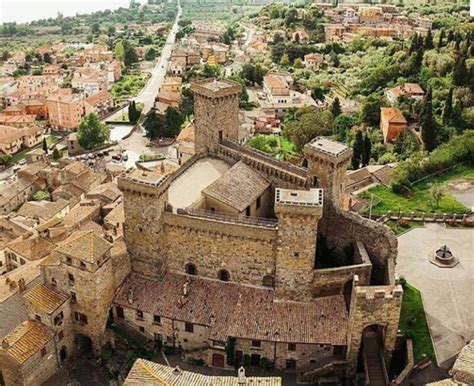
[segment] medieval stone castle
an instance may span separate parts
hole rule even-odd
[[[311,382],[321,374],[330,371],[346,375],[355,373],[365,339],[375,338],[389,361],[395,345],[403,292],[394,272],[398,243],[393,233],[383,225],[342,210],[344,179],[352,151],[344,145],[326,138],[316,138],[304,147],[307,168],[298,167],[238,144],[238,121],[240,84],[225,80],[207,80],[193,84],[195,107],[195,156],[178,168],[163,167],[152,170],[134,169],[119,177],[118,186],[123,194],[124,214],[123,237],[111,243],[93,232],[74,234],[57,248],[43,268],[42,283],[24,294],[32,308],[30,325],[48,332],[38,334],[58,343],[58,330],[65,330],[60,345],[72,353],[74,336],[88,337],[96,354],[109,339],[106,329],[107,318],[161,346],[170,347],[214,367],[261,366],[299,372],[301,380]],[[27,383],[20,367],[14,371],[4,371],[4,377],[21,384],[36,384],[30,378]],[[0,356],[12,362],[10,344],[7,338]]]

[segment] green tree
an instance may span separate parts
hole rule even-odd
[[[38,190],[32,197],[34,201],[41,201],[50,200],[50,196],[49,192],[41,190]]]
[[[298,20],[297,16],[298,16],[297,10],[295,8],[291,8],[287,13],[286,15],[285,22],[286,26],[290,27],[294,26],[294,25]]]
[[[428,30],[428,32],[425,38],[424,43],[424,47],[426,50],[433,49],[434,47],[433,43],[433,39],[432,35],[431,30]]]
[[[437,133],[436,122],[434,121],[432,105],[432,91],[429,87],[425,99],[422,113],[421,132],[422,139],[424,144],[425,150],[430,151],[434,150],[436,146],[437,138]]]
[[[377,126],[380,121],[380,114],[381,102],[380,98],[370,95],[366,100],[362,107],[360,115],[361,121],[371,126]]]
[[[82,148],[89,150],[101,145],[105,143],[109,138],[110,134],[110,130],[108,126],[100,121],[98,117],[95,113],[91,113],[83,118],[82,119],[79,125],[78,134],[79,143]]]
[[[180,130],[183,120],[179,111],[174,107],[170,106],[166,111],[164,121],[165,130],[163,135],[168,138],[173,138],[179,134]]]
[[[362,161],[362,157],[364,152],[364,142],[362,133],[359,129],[356,133],[355,139],[353,145],[352,167],[353,169],[357,169],[359,168]]]
[[[282,57],[281,56],[280,64],[281,66],[285,66],[285,67],[290,65],[290,62],[289,57],[287,53],[284,53]]]
[[[448,94],[446,99],[442,117],[443,119],[443,123],[446,124],[451,120],[453,108],[453,89],[452,86],[449,90]]]
[[[47,155],[48,153],[48,147],[46,137],[43,137],[42,146],[43,152],[44,150]]]
[[[341,108],[340,102],[338,97],[335,97],[335,98],[331,106],[331,111],[333,115],[335,118],[340,115],[342,111]]]
[[[58,160],[62,158],[62,154],[60,150],[56,147],[54,147],[53,153],[52,158],[53,156],[53,160]]]
[[[46,52],[47,53],[44,53],[43,57],[43,61],[46,63],[51,64],[52,61],[51,58],[50,54]]]
[[[368,165],[371,157],[372,144],[370,138],[366,132],[363,139],[363,145],[362,162],[363,166],[364,166]]]
[[[437,44],[438,49],[442,48],[444,44],[445,32],[446,31],[442,28],[440,31],[438,39],[438,46]]]
[[[98,23],[94,23],[91,28],[91,30],[92,34],[97,35],[100,33],[100,24]]]
[[[121,39],[115,46],[115,56],[119,61],[123,62],[125,57],[125,51],[123,42]]]
[[[152,61],[156,59],[157,52],[156,51],[153,47],[151,47],[145,52],[144,59],[148,61]]]
[[[126,40],[124,42],[124,57],[123,61],[125,66],[130,68],[133,64],[138,62],[138,56],[134,47]]]
[[[146,133],[146,137],[151,140],[157,139],[163,136],[163,130],[164,128],[162,120],[157,116],[155,107],[153,108],[146,114],[143,125],[145,129]]]
[[[453,83],[457,86],[462,86],[464,85],[469,81],[468,76],[469,75],[466,67],[466,63],[464,58],[462,56],[458,55],[458,56],[455,63],[453,71]]]
[[[313,87],[311,91],[311,97],[315,100],[317,100],[324,101],[325,97],[323,88],[321,86],[317,85],[318,86]]]
[[[128,109],[128,113],[129,121],[135,123],[137,122],[140,116],[140,112],[137,110],[135,101],[131,101],[129,104]]]
[[[219,66],[220,65],[210,65],[206,63],[204,66],[202,73],[205,77],[209,78],[218,78],[221,74],[221,70]]]
[[[333,133],[338,141],[346,141],[347,135],[351,129],[356,123],[356,119],[352,116],[341,114],[335,118],[333,126]]]
[[[294,62],[294,68],[299,69],[303,68],[304,66],[302,61],[301,58],[296,58]]]
[[[318,136],[330,135],[332,131],[333,121],[333,117],[330,111],[319,112],[311,108],[302,108],[296,113],[295,120],[286,124],[284,128],[284,136],[294,143],[296,152],[301,152],[305,144],[312,140],[314,138]]]

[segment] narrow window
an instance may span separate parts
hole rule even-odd
[[[185,322],[185,330],[186,332],[193,333],[193,324],[191,323]]]

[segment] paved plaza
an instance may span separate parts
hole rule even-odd
[[[449,365],[452,357],[458,354],[461,349],[469,340],[474,338],[474,229],[446,229],[444,225],[434,224],[427,224],[426,228],[416,228],[399,237],[399,252],[397,264],[397,271],[399,275],[405,277],[407,281],[421,291],[425,309],[439,365]],[[445,243],[459,259],[460,263],[453,268],[440,268],[430,263],[429,258],[433,252]]]

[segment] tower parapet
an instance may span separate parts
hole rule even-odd
[[[294,190],[277,188],[275,194],[275,213],[278,219],[278,233],[276,263],[276,292],[278,297],[299,300],[309,300],[312,295],[312,284],[315,261],[317,233],[317,227],[323,211],[323,193],[322,189]]]
[[[206,79],[206,80],[193,83],[191,89],[194,94],[194,108],[195,144],[196,154],[208,150],[211,154],[215,154],[218,143],[223,140],[238,141],[239,137],[239,107],[240,95],[242,88],[238,82],[228,80]]]
[[[344,144],[324,137],[318,137],[304,146],[304,153],[308,162],[308,176],[311,180],[311,185],[319,187],[324,189],[325,198],[338,208],[342,207],[347,165],[352,156],[352,150]]]

